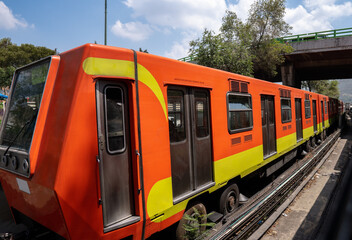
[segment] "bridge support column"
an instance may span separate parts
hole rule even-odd
[[[295,71],[295,69],[293,63],[286,63],[286,64],[281,66],[281,76],[283,85],[299,88],[301,88],[301,82],[297,77]]]

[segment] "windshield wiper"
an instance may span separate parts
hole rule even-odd
[[[10,141],[9,145],[5,151],[4,154],[5,157],[8,151],[12,146],[15,142],[24,129],[28,126],[33,123],[34,119],[35,120],[38,113],[38,109],[36,109],[32,116],[32,118],[24,124],[15,137]]]

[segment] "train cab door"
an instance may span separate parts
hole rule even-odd
[[[269,157],[276,153],[276,136],[275,115],[274,98],[273,96],[265,95],[261,95],[261,103],[262,125],[263,145],[263,149],[264,159]]]
[[[135,216],[135,211],[133,185],[131,155],[129,121],[129,108],[127,87],[121,83],[113,83],[110,81],[98,80],[96,86],[97,110],[98,135],[99,153],[99,168],[101,195],[101,199],[103,212],[104,232],[108,232],[115,229],[134,223],[140,220],[140,216]]]
[[[303,138],[302,118],[302,114],[301,99],[297,98],[295,99],[295,103],[296,121],[296,132],[297,142],[301,141]]]
[[[322,128],[325,128],[325,124],[324,113],[324,103],[325,102],[321,101],[321,112],[322,124]]]
[[[170,146],[173,194],[174,202],[178,202],[188,197],[213,185],[212,166],[212,155],[211,132],[210,113],[209,90],[205,89],[170,86],[167,91],[168,99],[168,114],[169,124]]]
[[[314,133],[318,132],[317,131],[317,105],[316,100],[314,100],[312,101],[313,115],[313,123]]]

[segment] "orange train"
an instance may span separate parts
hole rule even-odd
[[[37,222],[66,239],[143,239],[180,221],[187,210],[189,214],[195,206],[204,213],[209,199],[215,200],[216,209],[223,214],[231,213],[237,208],[240,190],[237,185],[244,177],[252,173],[270,175],[305,147],[308,151],[318,138],[324,138],[328,129],[336,124],[339,113],[339,102],[326,96],[235,74],[126,49],[89,44],[80,47],[42,60],[19,69],[15,73],[7,108],[1,128],[0,143],[0,180],[15,220],[19,222]],[[183,230],[179,226],[176,233],[181,236]]]

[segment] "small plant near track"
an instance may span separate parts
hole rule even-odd
[[[199,239],[202,235],[204,238],[207,234],[208,230],[202,231],[202,229],[210,228],[214,226],[216,224],[214,223],[207,223],[206,219],[207,219],[210,214],[202,214],[195,208],[193,208],[193,212],[194,211],[192,215],[185,214],[183,218],[187,221],[185,225],[184,223],[183,225],[185,232],[184,240],[190,240]]]

